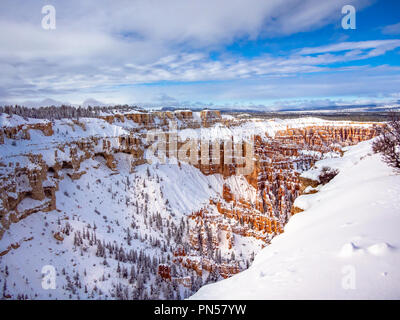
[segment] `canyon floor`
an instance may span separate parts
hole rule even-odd
[[[396,270],[400,243],[396,234],[399,216],[399,178],[370,151],[370,140],[376,137],[378,122],[330,121],[309,117],[293,119],[243,119],[209,110],[198,112],[185,110],[170,112],[109,112],[88,118],[51,120],[26,118],[13,114],[0,114],[0,293],[3,299],[114,299],[257,298],[319,298],[398,297],[399,274]],[[322,171],[335,172],[339,172],[331,181],[322,183]],[[353,273],[356,289],[342,290],[342,285],[354,288]]]

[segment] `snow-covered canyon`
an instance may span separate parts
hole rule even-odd
[[[6,299],[180,299],[189,297],[206,284],[234,276],[215,285],[218,289],[214,292],[213,285],[202,288],[194,297],[211,298],[228,298],[224,291],[234,279],[240,279],[260,265],[263,254],[292,233],[291,228],[314,208],[327,189],[349,169],[355,160],[349,156],[358,148],[342,153],[347,147],[375,137],[374,124],[344,121],[329,121],[313,118],[303,118],[288,120],[239,119],[212,111],[197,112],[176,111],[147,113],[106,114],[91,118],[52,120],[28,119],[13,115],[1,114],[0,131],[0,289]],[[340,260],[365,252],[365,257],[375,257],[382,252],[393,253],[398,245],[390,239],[371,241],[365,244],[358,239],[346,239],[339,249]],[[167,162],[149,161],[146,155],[152,144],[147,140],[149,131],[167,139],[163,150],[167,156]],[[316,161],[325,161],[327,166],[340,169],[340,174],[324,186],[307,186],[316,182],[320,174],[317,168],[309,171]],[[283,264],[280,269],[278,250],[275,269],[268,273],[268,267],[251,280],[258,283],[257,288],[271,275],[284,282],[290,275]],[[316,227],[305,224],[299,227],[291,248],[294,252],[280,255],[296,262],[296,255],[303,257],[296,247],[300,233],[306,238]],[[252,145],[252,171],[240,173],[240,161],[246,149],[235,143],[244,141]],[[209,156],[217,145],[219,162],[204,162],[197,148],[205,141],[210,147]],[[199,161],[188,163],[181,159],[173,146],[182,148],[189,141],[195,141],[188,153],[199,156]],[[55,289],[48,289],[43,281],[49,266],[55,271]],[[334,238],[338,231],[333,228],[320,233],[315,243]],[[361,148],[360,157],[374,160],[380,169],[384,170],[375,156],[364,155]],[[310,256],[310,265],[320,258]],[[378,199],[374,206],[384,207]],[[389,194],[398,192],[394,185]],[[349,183],[358,184],[357,177]],[[299,281],[307,281],[304,275]]]

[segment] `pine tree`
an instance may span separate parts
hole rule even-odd
[[[5,279],[3,286],[3,297],[6,297],[7,286],[7,282]]]

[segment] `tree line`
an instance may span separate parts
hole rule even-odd
[[[26,118],[54,120],[66,119],[78,119],[82,117],[89,118],[96,118],[103,114],[109,114],[122,113],[132,111],[146,112],[146,110],[136,106],[123,105],[107,106],[89,106],[86,108],[80,106],[78,107],[68,105],[54,106],[49,106],[37,108],[33,108],[17,105],[11,106],[10,104],[5,106],[0,106],[0,113],[4,113],[10,115],[16,115]]]

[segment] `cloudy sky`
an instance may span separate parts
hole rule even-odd
[[[186,106],[247,107],[274,109],[285,107],[305,107],[352,103],[391,102],[400,100],[400,1],[388,0],[160,0],[0,0],[0,103],[39,103],[46,99],[77,104],[95,100],[105,103],[122,103],[155,106]],[[342,25],[342,8],[345,4],[356,7],[356,30],[343,30]],[[42,29],[42,7],[51,4],[56,10],[56,30]]]

